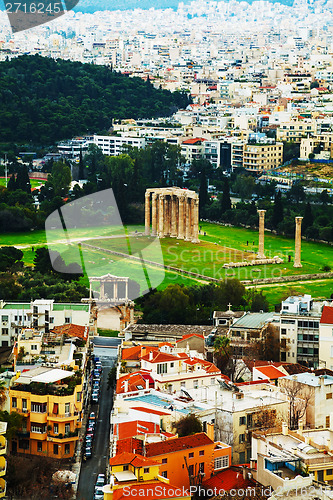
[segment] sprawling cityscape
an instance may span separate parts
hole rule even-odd
[[[212,500],[278,499],[333,500],[333,0],[247,1],[131,2],[80,1],[72,4],[5,3],[0,18],[0,498],[16,500],[70,499],[85,500],[159,499]]]

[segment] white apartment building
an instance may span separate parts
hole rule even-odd
[[[90,304],[72,303],[56,303],[52,300],[37,299],[28,303],[23,303],[7,302],[0,299],[0,342],[1,346],[8,346],[12,345],[23,328],[31,328],[42,333],[48,333],[53,327],[71,323],[83,326],[88,326],[92,332],[94,328],[94,321],[91,317],[91,311]]]
[[[320,359],[319,354],[319,324],[321,316],[322,302],[313,302],[311,295],[305,295],[303,296],[292,296],[287,298],[282,304],[280,314],[280,331],[281,353],[281,361],[286,361],[294,363],[298,363],[316,368],[319,366]]]
[[[146,145],[146,140],[144,137],[120,136],[110,136],[94,135],[93,142],[102,150],[103,154],[111,156],[116,156],[124,153],[124,146],[128,145],[129,146],[140,148],[144,148]]]

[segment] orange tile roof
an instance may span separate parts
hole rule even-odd
[[[151,376],[147,372],[143,371],[137,371],[132,373],[124,375],[117,380],[116,390],[117,394],[125,393],[125,381],[129,382],[128,383],[128,392],[132,392],[134,391],[146,389],[146,380],[150,381],[149,382],[149,388],[154,388],[154,381]]]
[[[117,442],[117,449],[116,454],[119,455],[124,452],[125,452],[143,455],[143,440],[134,437],[130,437],[128,438],[118,439]]]
[[[122,350],[122,359],[125,360],[138,360],[144,355],[151,351],[157,351],[158,349],[157,347],[153,346],[134,346],[130,347],[124,348]]]
[[[191,138],[193,139],[189,139],[182,142],[184,144],[192,144],[194,145],[198,143],[204,142],[207,139],[201,138]]]
[[[233,490],[237,490],[244,489],[255,486],[253,482],[247,478],[244,480],[243,475],[242,467],[237,468],[235,465],[235,467],[226,469],[219,472],[207,480],[203,482],[202,486],[209,489],[213,489],[222,490],[226,492]]]
[[[204,335],[201,335],[193,333],[191,334],[186,334],[182,336],[182,338],[176,341],[177,343],[187,339],[191,337],[197,337],[201,339],[204,339]]]
[[[281,377],[285,377],[285,374],[278,369],[273,366],[265,366],[261,367],[256,367],[255,369],[271,380],[274,380]]]
[[[324,306],[323,308],[321,317],[320,322],[322,324],[333,324],[333,307],[329,306]]]
[[[174,452],[192,448],[200,447],[211,444],[214,442],[203,432],[179,438],[169,439],[163,442],[149,443],[146,446],[146,456],[153,456],[162,455]]]

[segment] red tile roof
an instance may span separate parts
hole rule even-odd
[[[157,347],[153,346],[132,346],[134,347],[130,347],[122,349],[122,359],[125,360],[138,360],[142,357],[141,356],[145,355],[151,351],[157,351],[158,349]]]
[[[146,380],[150,381],[149,382],[149,388],[154,388],[155,385],[153,380],[149,373],[142,370],[128,374],[124,375],[117,380],[116,390],[117,394],[125,393],[125,381],[129,382],[128,383],[128,391],[126,392],[131,392],[146,389]]]
[[[130,464],[136,467],[141,467],[151,465],[158,465],[160,464],[151,458],[147,458],[141,455],[134,454],[134,453],[123,452],[116,455],[112,458],[109,459],[109,463],[111,466],[124,465]]]
[[[56,326],[50,331],[53,333],[57,335],[67,335],[73,337],[77,337],[82,339],[87,340],[89,332],[89,327],[85,326],[78,325],[71,323],[69,324],[62,325],[58,326]]]
[[[168,439],[168,440],[162,442],[150,443],[146,445],[146,456],[148,457],[166,454],[192,448],[200,447],[215,443],[203,432],[192,435],[179,438]]]
[[[204,335],[201,335],[193,333],[191,334],[187,334],[182,336],[182,338],[176,341],[177,343],[185,340],[192,337],[197,337],[203,340],[204,340]]]
[[[205,141],[207,139],[201,138],[193,138],[191,139],[190,139],[183,141],[183,144],[192,144],[194,145]]]
[[[320,322],[322,324],[333,324],[333,307],[329,306],[324,306],[323,308],[321,317]]]
[[[137,435],[142,434],[142,435],[151,433],[152,434],[160,433],[160,426],[154,422],[150,422],[141,420],[134,421],[130,421],[126,422],[118,423],[114,425],[114,434],[119,438],[117,439],[122,439],[132,437]]]
[[[243,489],[253,487],[254,483],[247,478],[244,480],[243,475],[242,467],[232,467],[219,472],[207,480],[202,483],[202,486],[208,489],[214,489],[227,491]]]
[[[117,442],[117,455],[118,455],[124,452],[133,453],[143,455],[143,440],[133,437],[128,437],[130,438],[118,439]]]
[[[142,357],[141,359],[145,361],[149,361],[151,363],[157,363],[170,362],[180,360],[177,356],[166,353],[163,353],[159,351],[154,351],[152,357],[150,353]],[[151,360],[150,357],[150,355],[151,356]]]

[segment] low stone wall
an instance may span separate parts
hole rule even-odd
[[[283,263],[283,259],[280,259],[282,258],[276,256],[276,257],[269,259],[256,259],[252,261],[231,262],[223,265],[223,268],[235,268],[242,267],[259,265],[272,264],[279,264]]]
[[[325,279],[333,278],[333,272],[328,272],[326,273],[307,274],[301,275],[292,275],[280,277],[267,278],[257,279],[253,279],[253,284],[276,283],[284,283],[298,281]]]

